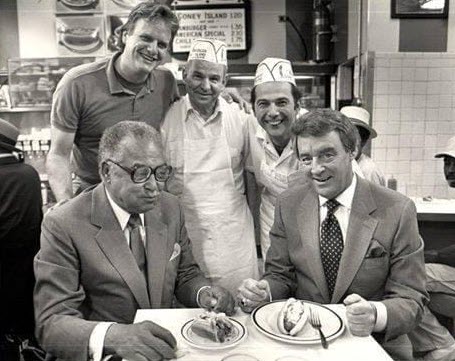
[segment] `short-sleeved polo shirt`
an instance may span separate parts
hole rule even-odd
[[[145,85],[137,94],[121,85],[115,73],[114,62],[120,54],[118,53],[109,59],[105,59],[75,67],[67,72],[59,83],[54,94],[51,115],[51,125],[63,131],[76,133],[72,153],[72,171],[85,181],[94,184],[100,181],[97,162],[99,143],[102,134],[105,129],[123,120],[142,121],[158,129],[168,109],[174,100],[178,99],[178,92],[176,82],[171,72],[162,68],[152,71]]]

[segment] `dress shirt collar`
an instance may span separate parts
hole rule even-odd
[[[187,115],[185,119],[187,122],[190,117],[190,112],[197,114],[200,119],[203,119],[199,112],[193,107],[189,98],[189,97],[188,93],[184,98],[184,102],[186,110],[185,112]],[[213,113],[207,120],[203,120],[204,123],[207,124],[211,121],[217,117],[218,113],[222,113],[222,105],[225,100],[220,96],[219,96]]]
[[[357,175],[355,174],[354,173],[353,178],[351,184],[340,194],[335,198],[342,206],[347,208],[349,210],[351,209],[354,195],[357,182]],[[324,206],[328,199],[324,197],[319,195],[319,201],[320,207]]]
[[[106,195],[115,215],[119,223],[122,230],[125,230],[131,214],[126,211],[122,208],[114,201],[106,188],[105,189]],[[145,224],[144,221],[144,215],[143,213],[139,214],[143,225]]]

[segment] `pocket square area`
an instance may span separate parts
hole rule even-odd
[[[379,241],[373,240],[370,245],[365,256],[365,258],[377,258],[385,256],[387,254],[387,250],[378,242]]]
[[[181,249],[180,245],[177,243],[174,244],[174,249],[172,254],[170,258],[170,262],[171,261],[176,258],[180,255]]]

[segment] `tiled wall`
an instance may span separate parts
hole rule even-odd
[[[373,125],[379,135],[372,143],[372,156],[387,177],[394,176],[398,181],[398,190],[412,197],[432,196],[436,198],[455,198],[455,190],[448,187],[443,174],[443,160],[434,158],[435,153],[444,148],[448,139],[455,134],[455,53],[376,53],[374,72],[374,84]]]

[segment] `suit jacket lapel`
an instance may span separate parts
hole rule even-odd
[[[134,267],[136,262],[129,248],[123,232],[110,205],[104,190],[104,186],[101,184],[94,189],[92,199],[92,223],[97,226],[101,227],[95,238],[100,247],[113,266],[119,273],[132,292],[140,308],[150,308],[149,298],[147,292],[147,285],[145,280],[138,267]]]
[[[169,256],[168,254],[167,237],[167,225],[162,222],[160,207],[158,206],[146,213],[145,217],[147,252],[148,285],[152,308],[159,308],[161,304],[164,278]]]
[[[311,272],[313,281],[316,283],[326,303],[330,302],[329,294],[324,272],[320,255],[319,236],[319,200],[316,192],[308,191],[298,208],[298,218],[299,230],[303,246],[304,258]]]
[[[368,183],[357,177],[357,184],[354,196],[350,215],[348,228],[343,252],[340,263],[337,280],[332,298],[330,303],[338,303],[349,287],[362,263],[367,250],[378,222],[370,215],[376,208],[376,204],[371,194]]]

